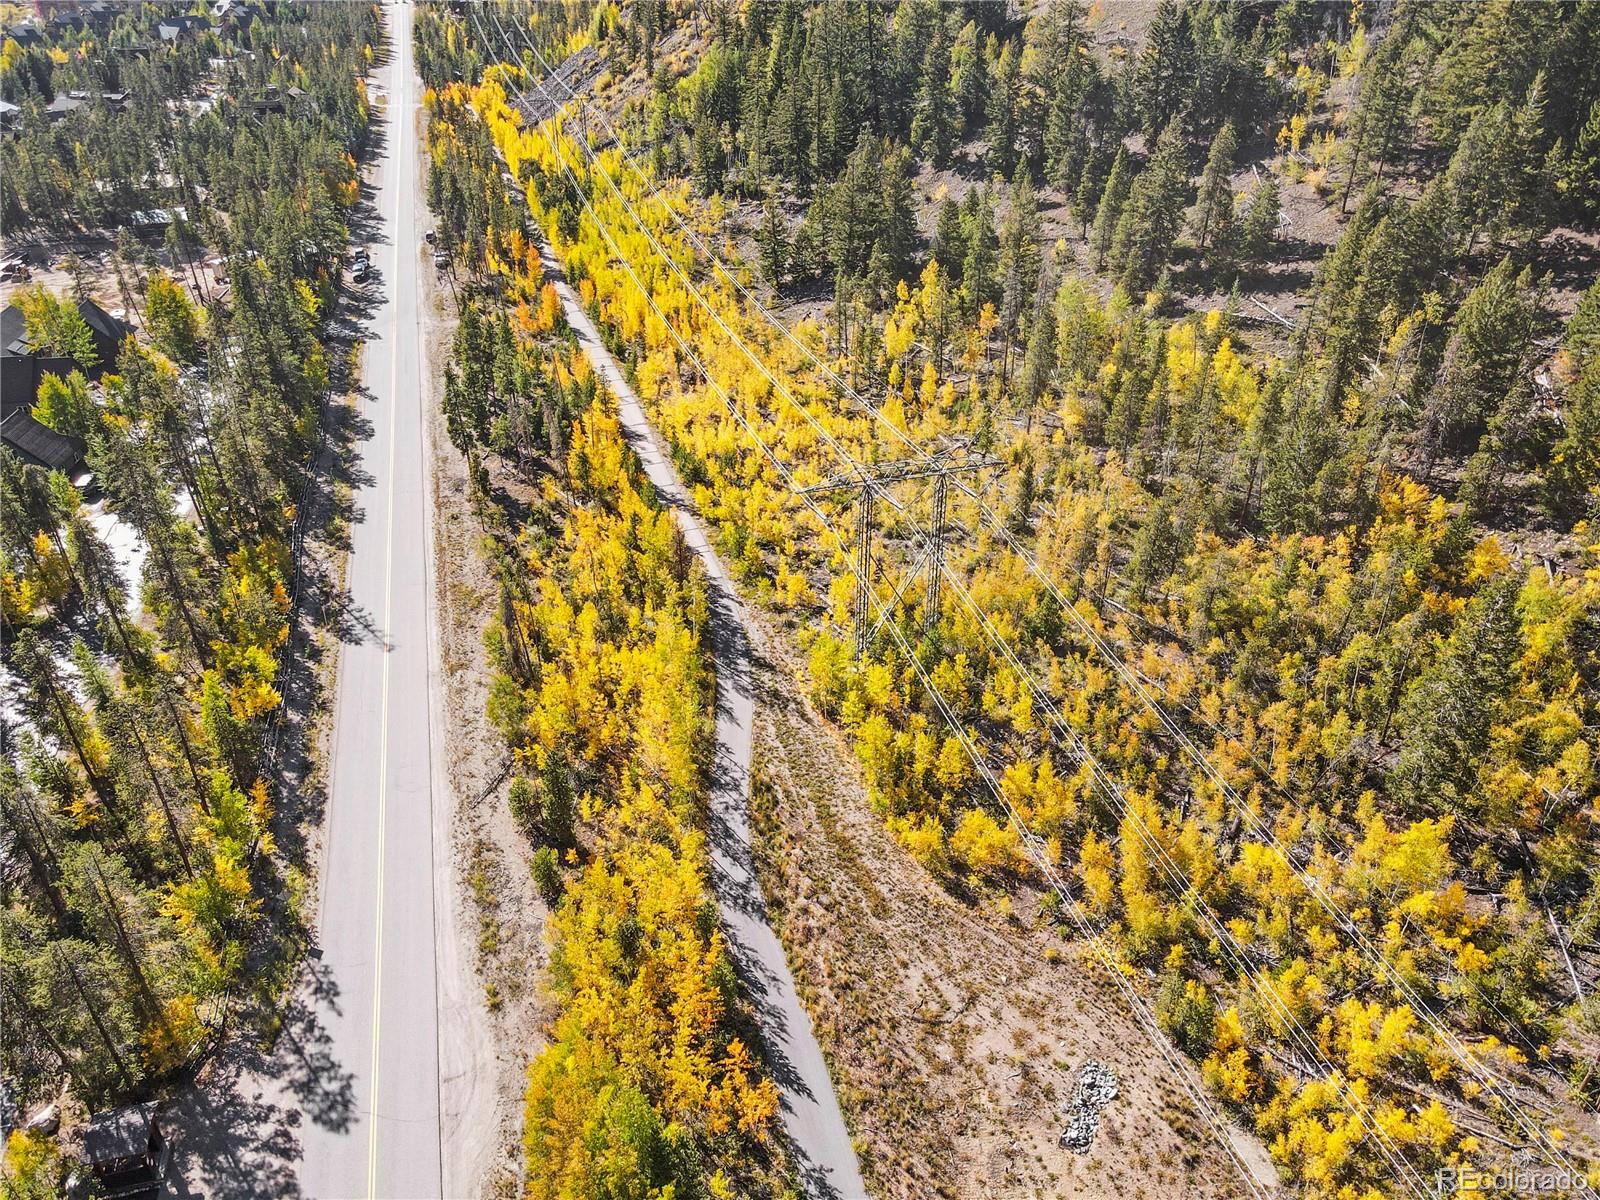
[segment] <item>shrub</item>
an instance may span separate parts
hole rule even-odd
[[[559,900],[563,890],[563,880],[558,855],[552,847],[542,847],[534,854],[532,862],[532,873],[537,889],[547,905],[553,907]]]

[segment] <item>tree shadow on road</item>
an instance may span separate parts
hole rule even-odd
[[[266,1049],[245,1036],[234,1037],[209,1065],[199,1087],[188,1090],[166,1118],[175,1151],[168,1187],[179,1200],[209,1196],[212,1200],[249,1200],[301,1196],[294,1166],[302,1153],[298,1132],[304,1117],[332,1131],[348,1131],[356,1117],[353,1074],[334,1058],[331,1035],[322,1023],[320,1012],[338,1012],[338,989],[328,970],[313,958],[302,971],[303,981],[283,1010],[275,1041]]]

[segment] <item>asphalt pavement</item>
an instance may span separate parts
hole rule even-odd
[[[416,97],[408,5],[389,7],[390,59],[384,81],[386,154],[376,180],[381,230],[371,246],[373,291],[382,299],[370,316],[364,353],[362,414],[372,429],[362,446],[347,581],[349,606],[364,617],[365,636],[344,644],[340,655],[321,876],[310,1000],[330,1061],[349,1082],[350,1110],[332,1121],[311,1110],[300,1127],[299,1189],[317,1200],[362,1197],[443,1197],[445,1188],[440,1122],[440,1074],[435,885],[435,730],[430,703],[429,492],[425,459],[417,280]]]

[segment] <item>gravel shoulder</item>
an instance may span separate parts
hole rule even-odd
[[[442,413],[442,365],[449,357],[457,310],[448,283],[428,266],[422,306],[425,361],[432,365],[424,382],[430,449],[439,676],[436,684],[443,728],[443,795],[448,796],[447,829],[438,835],[452,853],[440,858],[453,899],[449,927],[440,929],[440,944],[451,943],[466,959],[463,974],[475,980],[475,997],[457,996],[456,1002],[480,1005],[488,1043],[483,1052],[442,1066],[447,1115],[483,1131],[468,1154],[458,1157],[463,1195],[510,1198],[520,1193],[522,1116],[527,1065],[545,1044],[545,1028],[553,1010],[541,985],[549,952],[543,935],[548,910],[531,881],[531,847],[511,817],[506,800],[509,784],[502,771],[507,755],[502,739],[485,715],[491,677],[482,632],[494,616],[498,589],[481,547],[482,533],[472,507],[465,461],[449,442]],[[496,486],[517,486],[511,477],[500,478],[490,463]]]

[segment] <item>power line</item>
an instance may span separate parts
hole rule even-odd
[[[796,402],[785,386],[775,378],[759,357],[752,354],[739,337],[711,307],[668,252],[660,244],[646,222],[638,214],[604,166],[600,166],[601,174],[640,229],[706,313],[720,326],[727,335],[790,402],[794,405],[836,452],[849,459],[850,457],[830,434],[820,428],[814,417]],[[1530,1124],[1513,1097],[1506,1093],[1498,1085],[1503,1082],[1468,1053],[1455,1038],[1453,1033],[1439,1022],[1386,960],[1378,955],[1374,960],[1391,974],[1391,980],[1405,992],[1413,1002],[1413,1006],[1441,1039],[1456,1055],[1460,1061],[1487,1083],[1517,1116],[1524,1127],[1535,1135],[1535,1139],[1548,1147],[1541,1130],[1535,1125]],[[1054,596],[1071,615],[1074,621],[1097,649],[1111,661],[1120,674],[1127,678],[1128,669],[1121,660],[1087,624],[1073,606],[1067,604],[1052,581],[1044,574],[1030,554],[1021,547],[992,510],[974,490],[958,481],[957,486],[974,500],[982,514],[1000,534],[1014,554],[1049,588]],[[771,321],[819,367],[827,373],[846,393],[851,396],[876,418],[888,427],[903,441],[912,446],[923,456],[928,456],[928,452],[913,443],[874,407],[860,397],[807,347],[779,322],[757,301],[752,298],[743,286],[720,262],[713,253],[705,248],[703,243],[688,230],[669,203],[663,202],[668,214],[679,226],[690,240],[696,243],[720,271]],[[1133,681],[1131,689],[1156,714],[1170,734],[1178,739],[1181,747],[1192,756],[1196,756],[1202,767],[1224,790],[1224,794],[1232,800],[1259,831],[1260,825],[1254,814],[1245,807],[1237,795],[1203,757],[1184,733],[1148,694]],[[1369,954],[1376,954],[1350,918],[1317,887],[1313,881],[1297,868],[1269,830],[1265,839],[1280,855],[1283,860],[1325,907],[1330,909]],[[566,164],[554,142],[545,134],[554,155],[576,184],[576,177]],[[593,167],[599,165],[593,150],[589,144],[586,126],[582,149]],[[625,149],[621,148],[620,138],[617,139],[621,156],[642,180],[643,177]],[[537,50],[533,49],[533,53],[549,73],[550,65]],[[535,83],[548,103],[555,103],[542,84]],[[1565,1160],[1557,1151],[1551,1160],[1559,1165],[1567,1165]],[[599,224],[599,219],[585,197],[585,205]],[[860,592],[870,587],[869,580],[864,583],[858,580]],[[616,138],[616,131],[601,113],[602,119]],[[572,99],[578,99],[570,87],[562,81]],[[653,194],[657,194],[657,190],[645,180],[646,187]],[[502,36],[509,46],[509,40],[501,27]],[[1551,1158],[1551,1147],[1546,1150],[1546,1156]],[[498,27],[498,18],[491,13]],[[861,470],[858,464],[853,464],[857,470]],[[560,110],[557,104],[556,109],[558,115]],[[659,316],[661,311],[655,308]]]
[[[858,633],[858,651],[862,648],[860,634],[866,623],[866,607],[871,594],[870,557],[866,549],[870,532],[870,504],[874,483],[862,477],[863,467],[853,464],[863,495],[864,503],[858,511],[857,552],[857,600],[856,625]],[[678,275],[680,279],[711,316],[748,356],[750,352],[720,317],[710,310],[704,299],[688,280],[672,260],[670,255],[655,237],[642,218],[622,194],[607,170],[601,165],[601,174],[622,203],[635,224]],[[998,797],[1013,821],[1021,831],[1027,845],[1031,848],[1030,857],[1037,857],[1037,840],[1002,794]],[[1300,1036],[1302,1049],[1309,1049],[1315,1055],[1315,1043],[1310,1041],[1288,1011],[1279,1003],[1280,1011]],[[792,394],[759,360],[751,357],[758,367],[780,393],[788,397],[794,403]],[[545,138],[557,160],[576,185],[577,181],[553,140],[546,133]],[[633,276],[632,267],[606,229],[607,239],[618,258]],[[1383,1141],[1383,1135],[1376,1125],[1372,1124],[1363,1109],[1357,1108],[1357,1116]],[[598,225],[604,226],[585,194],[585,205]],[[584,149],[591,161],[591,165],[595,165],[593,152],[585,139]],[[666,321],[653,297],[648,297],[652,308]],[[1277,1001],[1276,994],[1264,989],[1264,995],[1269,996],[1269,1004]],[[831,481],[825,486],[837,487],[847,485],[842,481]],[[542,85],[536,83],[548,102],[551,98]],[[938,699],[941,707],[948,708],[948,704],[941,695]],[[1398,1163],[1391,1157],[1391,1164],[1403,1171],[1403,1165]],[[1328,1069],[1330,1076],[1336,1076],[1330,1065]],[[924,459],[932,459],[924,451]],[[1385,1147],[1388,1154],[1392,1147]],[[743,424],[742,413],[739,418]],[[897,628],[894,633],[899,636]]]
[[[974,502],[985,521],[993,527],[1020,561],[1050,592],[1076,625],[1183,750],[1234,804],[1264,844],[1272,848],[1317,901],[1388,980],[1454,1057],[1502,1102],[1550,1163],[1578,1178],[1576,1168],[1511,1094],[1509,1083],[1464,1047],[1455,1034],[1431,1009],[1392,963],[1377,949],[1344,910],[1316,880],[1298,867],[1270,829],[1266,828],[1175,721],[1138,682],[1118,654],[1095,632],[1012,534],[979,493],[957,479],[956,486]],[[929,453],[898,429],[879,409],[863,398],[759,302],[682,221],[667,201],[660,202],[685,235],[755,308],[839,387],[913,451],[925,456]],[[643,175],[603,111],[599,117],[617,143],[620,157],[658,200],[658,191]],[[771,374],[714,311],[712,317],[770,380]],[[631,213],[633,209],[603,166],[601,174]],[[549,76],[558,77],[542,54],[529,46]],[[570,99],[585,107],[586,103],[561,79]],[[591,163],[595,156],[585,131],[584,150]],[[681,279],[684,275],[671,256],[660,250]],[[660,251],[654,236],[634,213],[636,221]],[[555,103],[541,84],[536,84],[548,102]],[[696,289],[695,298],[710,311]]]
[[[955,732],[994,796],[1022,832],[1027,851],[1102,960],[1113,979],[1122,988],[1143,1027],[1233,1159],[1250,1191],[1257,1196],[1266,1195],[1226,1132],[1213,1104],[1194,1086],[1142,1000],[1123,975],[1098,934],[1039,849],[1037,842],[1005,797],[983,757],[951,709],[892,620],[886,621],[892,636]],[[717,394],[729,412],[795,494],[800,497],[843,551],[845,541],[811,497],[804,495],[789,469],[778,459],[667,318],[581,189],[582,202],[639,292],[682,351]],[[545,135],[553,153],[576,185],[576,179],[551,138]],[[869,592],[869,581],[857,578],[858,591]]]

